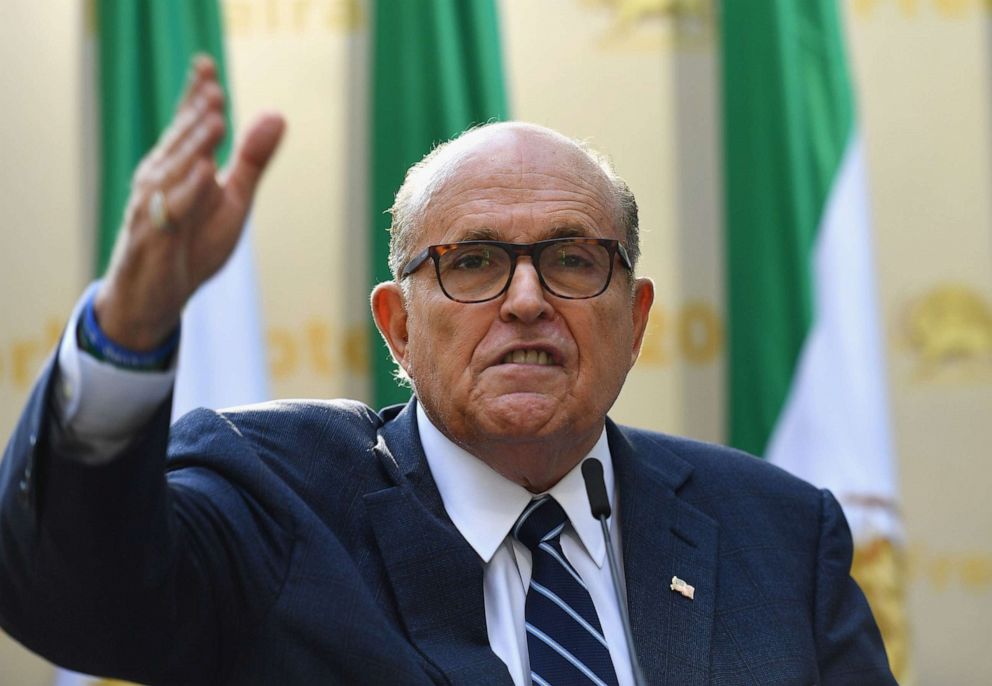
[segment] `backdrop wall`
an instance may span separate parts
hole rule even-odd
[[[992,503],[985,493],[992,478],[987,446],[992,444],[992,65],[992,6],[981,0],[845,0],[848,40],[868,154],[888,377],[909,555],[907,568],[915,671],[920,684],[982,684],[992,682],[992,668],[985,654],[992,613]],[[500,6],[510,113],[588,140],[611,155],[641,204],[644,256],[640,271],[656,280],[658,299],[643,353],[613,414],[620,421],[717,441],[723,439],[723,310],[718,66],[714,17],[708,2],[589,0],[504,0]],[[284,110],[290,122],[288,137],[259,195],[253,222],[274,395],[367,397],[365,237],[366,217],[367,5],[359,0],[226,0],[229,62],[236,120],[243,121],[262,106]],[[92,33],[85,2],[11,0],[0,25],[1,84],[7,96],[0,117],[0,204],[4,219],[0,246],[0,436],[8,437],[28,389],[76,297],[90,276],[95,170]],[[0,684],[51,684],[51,668],[0,636]]]

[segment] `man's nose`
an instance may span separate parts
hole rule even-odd
[[[527,322],[535,321],[543,317],[549,319],[555,310],[548,298],[548,293],[543,289],[537,271],[529,258],[520,258],[500,308],[501,317],[506,321],[516,320]]]

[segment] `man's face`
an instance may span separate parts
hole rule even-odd
[[[474,447],[590,436],[594,442],[635,358],[647,316],[642,290],[652,288],[646,280],[637,284],[638,298],[632,298],[630,276],[618,259],[609,288],[596,298],[581,300],[561,299],[543,291],[530,258],[521,257],[507,293],[492,301],[466,305],[448,299],[439,287],[431,261],[409,276],[409,297],[406,303],[406,338],[399,357],[428,416],[445,434],[474,453]],[[430,200],[413,253],[433,244],[484,238],[525,244],[563,235],[622,239],[610,188],[602,172],[570,143],[538,129],[504,129],[486,133],[449,163],[449,174]]]

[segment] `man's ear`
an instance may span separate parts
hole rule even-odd
[[[640,351],[654,298],[654,285],[652,280],[648,278],[639,278],[635,280],[632,304],[632,319],[634,336],[631,357],[631,368],[636,361]]]
[[[407,320],[407,313],[404,299],[400,286],[395,282],[389,281],[378,284],[373,290],[371,296],[371,306],[373,318],[378,329],[389,348],[394,359],[399,364],[405,369],[407,368],[406,359],[408,341]]]

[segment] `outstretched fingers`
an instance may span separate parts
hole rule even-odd
[[[161,135],[158,142],[145,160],[151,165],[172,154],[188,137],[193,130],[206,118],[216,115],[223,118],[225,99],[223,89],[218,80],[213,60],[203,54],[194,59],[184,94],[180,101],[170,124]]]
[[[193,58],[187,77],[187,82],[185,90],[177,106],[177,113],[190,105],[197,91],[202,84],[209,81],[218,82],[216,63],[209,55],[200,53]]]
[[[216,148],[223,138],[226,127],[222,115],[215,113],[211,113],[200,120],[175,147],[169,154],[160,160],[157,179],[161,185],[168,187],[181,182],[188,174],[195,164],[202,160],[212,160]]]
[[[285,121],[281,114],[268,112],[257,116],[241,140],[236,150],[231,163],[222,178],[222,184],[233,200],[245,207],[250,204],[257,185],[279,144],[285,129]]]
[[[200,158],[186,176],[166,193],[166,199],[170,214],[177,218],[182,218],[188,223],[210,215],[216,208],[219,203],[220,189],[216,179],[216,167],[212,160]]]

